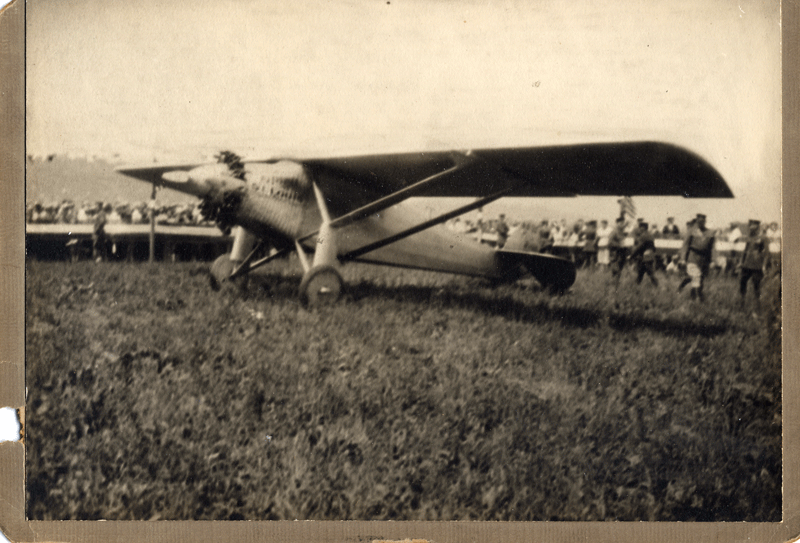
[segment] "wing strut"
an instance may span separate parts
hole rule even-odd
[[[394,205],[406,199],[420,194],[429,187],[454,173],[462,170],[466,167],[478,163],[478,158],[470,152],[464,153],[455,153],[451,155],[454,162],[453,166],[439,173],[435,174],[362,207],[340,216],[330,222],[331,228],[340,228],[358,221]]]
[[[450,219],[481,207],[506,195],[515,189],[516,187],[511,186],[495,193],[432,219],[399,233],[347,253],[339,257],[340,261],[344,261],[353,260],[365,254],[405,238],[436,225],[443,223]]]

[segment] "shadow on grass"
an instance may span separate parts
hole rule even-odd
[[[629,331],[644,327],[668,335],[695,335],[707,337],[711,337],[719,335],[735,327],[727,323],[723,324],[705,324],[683,321],[671,318],[660,319],[642,316],[613,313],[609,315],[609,325],[617,331]]]
[[[462,309],[532,324],[554,322],[570,328],[588,328],[606,323],[612,328],[619,331],[628,331],[645,328],[671,336],[695,336],[714,337],[734,328],[726,319],[719,323],[698,323],[666,317],[660,318],[597,309],[574,307],[554,307],[545,301],[526,303],[515,298],[511,295],[498,292],[487,295],[479,291],[467,292],[440,286],[421,286],[408,284],[393,286],[379,285],[367,279],[346,286],[343,303],[372,299],[419,303],[434,307]],[[285,299],[295,301],[300,279],[277,274],[252,277],[249,290],[251,294],[256,292],[271,299]]]

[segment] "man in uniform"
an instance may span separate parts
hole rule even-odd
[[[760,296],[760,285],[764,275],[764,269],[769,251],[769,239],[759,232],[760,228],[760,221],[756,220],[750,220],[748,225],[749,235],[743,239],[746,245],[742,253],[738,264],[740,283],[741,304],[744,305],[748,281],[752,280],[754,294],[758,303]]]
[[[616,225],[609,238],[608,245],[610,260],[610,265],[613,278],[615,282],[615,286],[618,286],[620,278],[626,259],[626,250],[624,243],[626,237],[625,228],[625,220],[623,215],[616,219]]]
[[[637,284],[640,284],[645,274],[647,274],[654,286],[658,287],[658,280],[654,277],[655,261],[655,251],[654,236],[649,230],[649,226],[647,222],[641,221],[635,235],[633,248],[630,257],[636,262],[637,270]]]
[[[677,254],[677,265],[681,273],[681,277],[682,279],[679,285],[678,290],[679,292],[687,285],[691,282],[691,278],[686,271],[686,262],[681,259],[681,255],[682,251]],[[695,219],[692,219],[686,223],[686,229],[687,235],[690,234],[695,224]]]
[[[714,233],[705,226],[706,218],[705,214],[697,214],[694,227],[688,232],[681,251],[681,258],[686,264],[687,273],[690,279],[691,290],[690,294],[692,299],[704,300],[703,284],[710,268],[715,239]]]

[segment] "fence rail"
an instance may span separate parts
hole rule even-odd
[[[155,226],[155,254],[157,260],[211,260],[231,249],[232,237],[224,234],[216,227],[206,226],[182,226],[161,224]],[[26,224],[26,245],[28,257],[43,260],[61,260],[90,258],[92,250],[92,224],[37,224]],[[118,260],[147,260],[149,253],[150,224],[108,224],[105,229],[110,247],[107,251],[108,258]],[[677,254],[683,244],[681,239],[655,239],[657,254],[667,257]],[[718,241],[715,246],[716,253],[731,256],[741,253],[745,246],[745,242]],[[567,256],[582,249],[581,243],[571,245],[565,242],[556,242],[550,252],[560,256]],[[774,257],[780,254],[780,243],[773,241],[770,245],[770,252]],[[633,244],[633,238],[627,238],[625,244],[630,248]]]
[[[154,245],[156,260],[212,260],[230,249],[233,237],[224,235],[217,227],[194,226],[155,225]],[[28,257],[40,260],[77,260],[92,257],[92,236],[93,226],[89,224],[26,224],[26,248]],[[105,227],[107,242],[105,250],[108,259],[140,261],[149,259],[150,224],[110,224]]]

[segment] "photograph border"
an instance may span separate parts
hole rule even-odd
[[[794,541],[800,534],[800,443],[800,341],[795,333],[783,334],[783,521],[778,523],[519,522],[339,521],[27,521],[25,517],[24,461],[25,351],[25,223],[25,1],[14,0],[0,12],[0,168],[0,368],[0,407],[16,408],[22,422],[21,441],[0,443],[0,529],[10,541],[60,541],[115,540],[156,542],[190,540],[199,542],[249,540],[370,542],[375,540],[478,541],[653,541]],[[796,286],[800,277],[800,208],[800,122],[799,56],[800,50],[800,0],[782,1],[782,141],[782,218],[783,322],[784,330],[799,331],[800,299]]]

